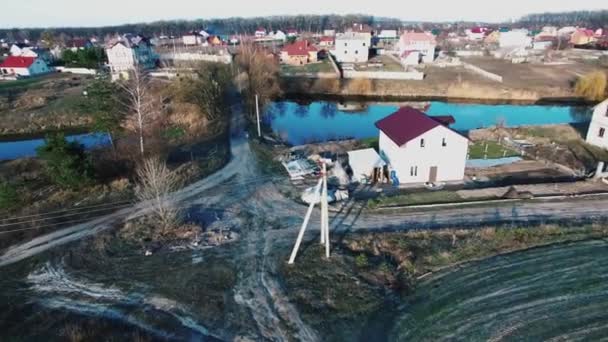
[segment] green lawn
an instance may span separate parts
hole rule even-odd
[[[425,204],[450,203],[459,202],[463,200],[456,192],[442,190],[444,191],[431,191],[415,193],[410,193],[399,195],[386,197],[382,196],[376,199],[371,200],[368,202],[368,206],[373,209],[378,207],[395,206],[424,205]]]
[[[519,154],[517,151],[507,148],[494,141],[479,141],[469,145],[469,159],[493,159],[505,157],[518,156]]]
[[[326,73],[335,72],[329,60],[325,59],[315,63],[310,63],[305,65],[299,66],[290,65],[284,64],[281,65],[281,71],[288,74],[301,73]]]

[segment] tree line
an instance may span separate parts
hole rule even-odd
[[[518,21],[521,24],[536,26],[550,25],[559,26],[579,26],[593,28],[598,28],[607,27],[608,23],[608,10],[598,10],[596,11],[577,11],[553,13],[542,13],[532,14],[525,16]]]
[[[61,40],[65,40],[71,37],[88,37],[92,36],[103,37],[120,33],[136,33],[151,36],[159,35],[176,36],[194,30],[206,29],[216,34],[251,34],[261,27],[267,30],[285,30],[291,28],[301,31],[320,32],[324,29],[343,29],[351,26],[356,23],[374,26],[380,25],[386,28],[396,28],[401,26],[401,20],[394,18],[377,17],[359,14],[350,15],[312,15],[278,16],[243,18],[238,17],[213,19],[181,20],[171,20],[113,26],[95,27],[70,27],[49,29],[45,28],[17,28],[0,30],[0,36],[14,41],[18,41],[26,39],[37,40],[50,34],[57,37]]]

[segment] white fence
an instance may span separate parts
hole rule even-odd
[[[491,80],[502,83],[503,81],[503,77],[480,68],[476,66],[469,63],[463,63],[465,69],[469,70],[482,76]]]
[[[455,55],[461,57],[481,56],[484,56],[484,51],[478,50],[458,50],[454,51]]]
[[[59,72],[65,73],[80,74],[91,75],[95,75],[97,74],[97,70],[93,69],[83,68],[74,68],[58,66],[58,67],[54,68]]]
[[[343,78],[356,78],[379,79],[404,80],[423,80],[424,76],[424,73],[416,71],[391,72],[385,71],[363,71],[343,70]]]
[[[207,54],[184,52],[178,53],[171,53],[161,54],[161,59],[169,60],[182,61],[202,61],[229,64],[232,62],[232,56],[229,54],[218,55],[212,54]]]

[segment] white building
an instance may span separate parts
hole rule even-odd
[[[449,128],[437,118],[433,118],[411,107],[403,107],[396,112],[375,123],[379,130],[379,145],[380,155],[389,165],[389,173],[392,179],[396,178],[399,183],[412,183],[462,181],[464,177],[468,146],[468,139]]]
[[[607,149],[608,149],[608,99],[593,107],[593,114],[586,137],[586,141],[590,144]]]
[[[257,38],[262,38],[266,36],[267,34],[267,33],[266,29],[262,28],[259,28],[255,31],[254,36]]]
[[[274,40],[280,41],[284,41],[287,39],[287,35],[282,31],[281,30],[276,30],[272,36]]]
[[[380,39],[384,39],[388,40],[397,39],[398,37],[398,35],[397,30],[381,30],[377,37]]]
[[[203,43],[206,43],[206,37],[203,37],[200,33],[196,32],[193,32],[182,36],[182,41],[184,45],[188,46],[203,45]]]
[[[13,56],[21,56],[25,48],[31,48],[28,44],[18,43],[15,44],[12,44],[9,50],[10,55]]]
[[[327,36],[334,37],[336,35],[336,31],[333,29],[324,29],[323,32],[323,36]]]
[[[382,171],[386,164],[386,163],[373,148],[357,150],[347,152],[349,162],[352,172],[352,180],[356,182],[365,183],[373,182],[378,176],[382,174]]]
[[[399,55],[401,56],[408,55],[408,53],[414,51],[419,52],[421,59],[424,63],[433,63],[435,56],[436,41],[434,36],[430,33],[410,32],[406,32],[401,35],[398,45]]]
[[[0,73],[5,76],[23,76],[21,77],[34,76],[49,73],[51,70],[43,59],[33,57],[13,56],[8,56],[0,65]]]
[[[499,39],[499,48],[526,48],[532,46],[532,38],[528,36],[528,31],[524,29],[514,30],[506,32],[501,32]]]
[[[353,32],[348,32],[346,33],[338,34],[335,38],[335,46],[333,53],[337,62],[344,63],[358,63],[367,62],[369,58],[369,49],[371,42],[371,34],[367,33]]]
[[[147,38],[141,38],[139,39],[124,39],[115,43],[106,49],[110,70],[114,76],[121,76],[128,77],[126,73],[127,72],[136,68],[137,67],[144,69],[151,69],[155,67],[158,57],[154,51],[152,46]]]

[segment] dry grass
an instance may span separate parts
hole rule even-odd
[[[374,90],[374,85],[373,81],[369,79],[358,78],[350,80],[346,83],[345,92],[352,94],[371,94]]]
[[[505,90],[500,87],[494,87],[470,83],[468,82],[464,82],[460,83],[454,83],[449,85],[447,89],[447,97],[460,98],[489,99],[500,99],[523,100],[536,100],[539,96],[537,92],[522,90]]]

